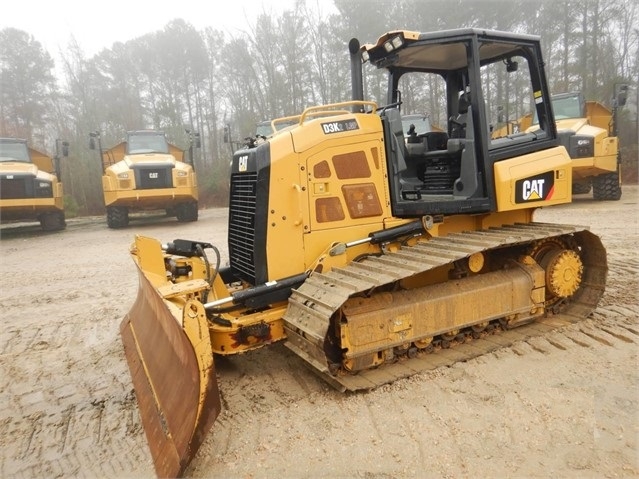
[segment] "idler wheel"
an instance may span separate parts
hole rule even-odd
[[[538,263],[545,269],[546,287],[547,291],[554,297],[565,298],[572,296],[578,289],[581,284],[583,272],[583,264],[578,254],[572,250],[560,249],[548,250]]]

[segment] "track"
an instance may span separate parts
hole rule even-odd
[[[327,381],[338,389],[354,391],[374,388],[422,372],[469,359],[512,344],[516,341],[545,334],[550,330],[585,319],[595,308],[604,291],[607,270],[606,253],[599,239],[580,226],[541,223],[492,228],[484,231],[458,233],[432,239],[414,246],[404,247],[398,252],[375,257],[368,257],[362,261],[324,274],[314,274],[289,297],[289,306],[284,317],[287,336],[286,346],[304,359]],[[411,276],[417,273],[449,264],[467,257],[476,252],[529,244],[535,241],[572,234],[579,239],[584,270],[583,284],[569,304],[562,307],[561,314],[551,314],[532,324],[507,331],[492,327],[471,341],[469,335],[460,335],[436,355],[419,353],[415,357],[352,374],[330,374],[324,351],[324,342],[333,316],[349,297]]]

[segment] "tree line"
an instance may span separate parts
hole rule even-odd
[[[128,130],[151,128],[163,130],[174,143],[187,149],[190,131],[199,133],[203,144],[194,157],[203,205],[224,204],[227,196],[228,169],[233,149],[254,133],[258,121],[298,114],[309,106],[349,100],[351,95],[350,67],[347,45],[353,36],[363,43],[373,42],[385,31],[403,29],[423,32],[465,27],[483,28],[541,35],[551,92],[582,91],[587,99],[610,105],[615,84],[627,83],[635,99],[639,69],[639,6],[635,0],[533,0],[525,2],[494,0],[332,0],[337,14],[322,15],[318,5],[297,0],[293,8],[275,16],[259,13],[240,33],[230,34],[208,27],[200,31],[177,16],[163,28],[122,43],[118,42],[89,58],[72,38],[56,63],[34,34],[12,28],[0,29],[0,136],[26,138],[32,146],[50,152],[57,137],[69,141],[72,151],[63,166],[63,181],[70,214],[102,214],[101,165],[95,152],[88,149],[89,133],[98,130],[106,147],[120,142]],[[623,159],[628,175],[636,175],[638,126],[635,100],[621,112],[619,127]],[[385,87],[374,73],[366,69],[364,82],[368,98],[383,104]],[[404,114],[428,112],[428,100],[405,104]]]

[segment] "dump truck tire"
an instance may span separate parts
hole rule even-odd
[[[41,228],[45,231],[56,231],[64,229],[66,226],[65,216],[63,212],[56,211],[43,214],[40,219]]]
[[[593,179],[593,199],[600,201],[618,201],[621,197],[622,192],[618,172],[615,172],[599,176]]]
[[[128,210],[124,207],[107,207],[107,223],[108,227],[113,229],[122,228],[127,226],[129,222],[128,214]]]
[[[589,183],[573,183],[572,188],[572,194],[575,195],[582,194],[586,194],[590,193],[591,189],[591,184]]]
[[[191,202],[178,205],[175,209],[176,214],[178,222],[192,222],[197,221],[198,217],[198,206],[197,202]]]

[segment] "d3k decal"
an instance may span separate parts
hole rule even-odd
[[[348,119],[350,120],[345,120],[326,123],[321,123],[324,134],[329,134],[338,133],[360,129],[355,119]]]
[[[548,200],[552,198],[554,191],[554,171],[550,171],[542,174],[516,181],[516,187],[515,202],[519,203],[539,201]]]

